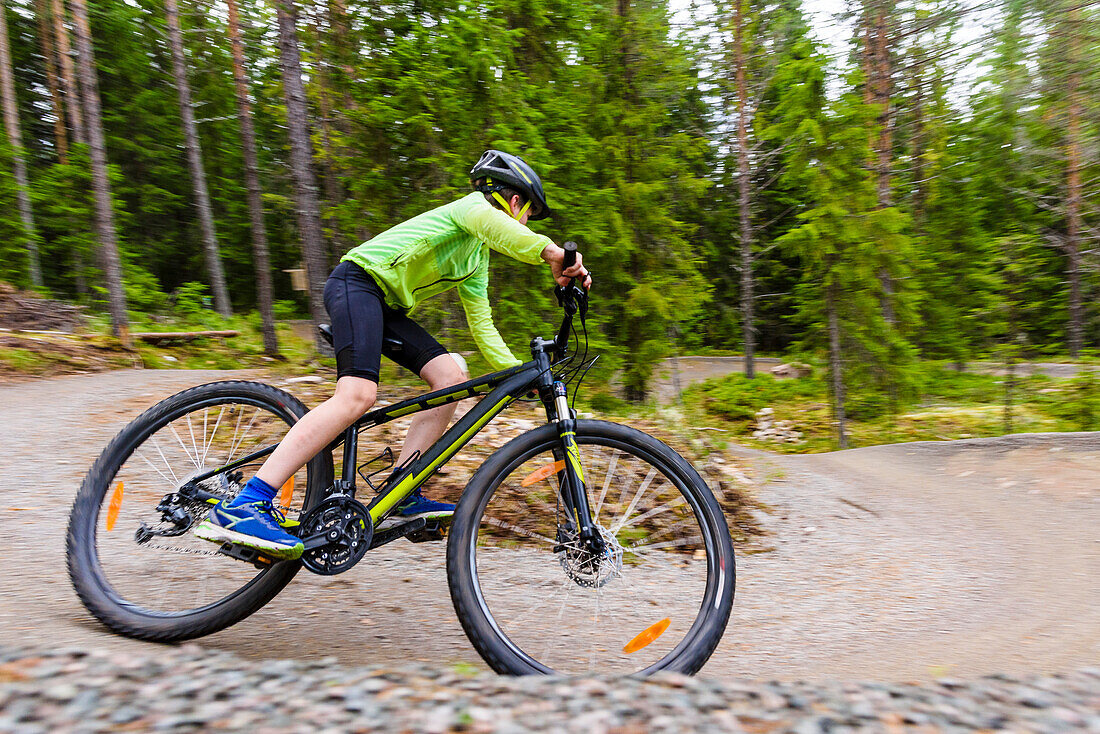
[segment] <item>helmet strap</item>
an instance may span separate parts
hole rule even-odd
[[[530,208],[531,202],[529,201],[525,202],[519,213],[515,215],[512,211],[511,205],[506,201],[499,191],[493,190],[490,195],[503,206],[504,211],[518,221],[528,210]]]

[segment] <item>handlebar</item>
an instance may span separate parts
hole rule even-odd
[[[583,322],[587,313],[588,307],[588,292],[575,284],[576,278],[571,278],[568,286],[556,286],[555,291],[558,301],[565,313],[555,341],[555,361],[563,359],[566,354],[574,315],[579,311]],[[567,241],[562,246],[564,251],[563,270],[573,266],[576,262],[578,247],[575,241]]]
[[[564,251],[563,270],[570,268],[575,264],[578,248],[577,243],[573,241],[567,241],[562,246]]]

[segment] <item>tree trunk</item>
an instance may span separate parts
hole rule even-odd
[[[847,448],[845,405],[845,390],[843,378],[843,364],[841,350],[839,318],[837,313],[838,295],[835,284],[831,284],[826,287],[825,296],[825,302],[829,340],[829,353],[830,375],[832,385],[833,415],[837,430],[838,445],[841,450]]]
[[[1082,138],[1081,125],[1083,112],[1082,95],[1082,63],[1079,45],[1081,34],[1079,6],[1068,10],[1067,36],[1069,73],[1067,87],[1068,113],[1066,137],[1067,153],[1067,195],[1066,206],[1067,230],[1065,246],[1068,262],[1069,294],[1068,315],[1068,349],[1071,357],[1077,358],[1083,343],[1083,323],[1084,317],[1081,290],[1081,252],[1082,207],[1083,199],[1081,173],[1082,165],[1081,146]]]
[[[70,45],[68,31],[65,24],[65,8],[63,0],[52,0],[54,27],[61,69],[62,89],[66,103],[65,107],[69,117],[69,124],[72,130],[74,142],[82,144],[87,142],[84,130],[80,93],[77,85],[72,52]]]
[[[3,98],[3,113],[11,152],[19,213],[25,234],[28,257],[28,266],[31,283],[36,288],[44,288],[39,262],[37,240],[30,200],[28,180],[20,129],[18,107],[15,91],[6,17],[6,8],[0,0],[0,92]]]
[[[324,221],[330,233],[331,259],[330,264],[336,263],[348,247],[340,230],[335,211],[343,201],[343,195],[337,175],[337,166],[335,162],[336,151],[332,133],[333,121],[331,77],[326,68],[326,59],[321,51],[314,66],[320,107],[321,140],[323,157],[322,162],[322,184],[324,189],[325,211]],[[322,10],[317,6],[314,24],[314,35],[319,38],[323,32],[319,18]]]
[[[316,180],[311,167],[312,159],[308,126],[306,99],[302,82],[301,59],[296,30],[296,9],[292,0],[274,0],[277,8],[278,18],[280,51],[291,153],[291,172],[295,182],[299,231],[302,242],[303,259],[307,273],[311,314],[317,325],[327,319],[323,301],[323,289],[327,274],[326,258],[321,225]],[[319,350],[330,351],[318,333],[316,343]]]
[[[112,331],[128,348],[130,344],[126,302],[114,224],[99,96],[90,28],[85,0],[72,0],[76,41],[80,71],[81,89],[90,153],[98,239],[100,244],[97,255],[109,296],[109,309],[112,321]]]
[[[245,70],[245,60],[236,0],[227,0],[228,12],[228,26],[233,56],[233,68],[248,196],[255,268],[257,275],[258,304],[261,316],[263,338],[265,353],[270,356],[278,356],[278,349],[273,312],[273,289],[258,168],[255,136],[248,92],[248,81]]]
[[[924,66],[925,52],[919,48],[916,53],[919,60],[914,63],[913,82],[915,93],[913,113],[914,125],[912,144],[913,174],[914,185],[913,194],[913,217],[918,227],[923,227],[926,220],[925,207],[927,199],[926,168],[926,143],[925,139],[926,131],[924,89],[925,85]]]
[[[886,6],[889,0],[865,0],[864,13],[864,54],[863,67],[866,75],[864,99],[878,108],[871,137],[872,149],[872,165],[875,177],[877,209],[892,207],[891,178],[892,174],[893,116],[891,108],[892,80],[893,69],[889,46],[890,23],[893,19]],[[885,321],[892,326],[896,320],[893,305],[894,282],[888,268],[884,264],[878,268],[877,275],[882,288],[881,307]]]
[[[735,16],[735,54],[738,118],[737,137],[741,275],[741,298],[742,324],[745,358],[745,375],[749,378],[755,377],[755,347],[753,249],[751,218],[750,167],[748,143],[748,100],[746,74],[746,57],[744,44],[745,4],[748,0],[738,0]]]
[[[873,77],[872,92],[874,104],[878,107],[877,122],[877,137],[875,148],[876,191],[879,209],[892,206],[891,182],[892,167],[893,117],[891,108],[892,82],[892,66],[888,44],[889,27],[887,13],[883,0],[877,0],[873,28]]]
[[[68,145],[67,132],[57,70],[57,55],[51,21],[51,15],[47,0],[36,0],[36,11],[39,23],[39,32],[45,64],[47,79],[47,84],[54,109],[55,118],[54,123],[55,142],[59,161],[63,164],[67,162]]]
[[[194,117],[190,89],[187,77],[177,0],[165,0],[165,6],[173,66],[173,73],[177,89],[189,165],[198,210],[206,264],[212,287],[216,311],[223,317],[231,317],[232,311],[223,270],[201,154],[201,148]]]
[[[330,24],[335,35],[336,60],[338,66],[343,70],[343,78],[340,84],[343,96],[343,102],[345,110],[351,110],[355,105],[350,93],[351,86],[355,81],[355,73],[350,61],[354,56],[354,51],[349,44],[348,37],[348,15],[345,0],[330,0],[328,7],[330,18]],[[341,132],[346,134],[348,130],[341,128]]]

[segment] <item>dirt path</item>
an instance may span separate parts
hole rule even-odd
[[[760,497],[775,510],[767,519],[774,551],[739,557],[737,600],[728,633],[703,675],[790,679],[903,679],[1066,670],[1100,661],[1100,434],[1066,434],[933,444],[905,444],[814,456],[779,456],[746,450],[740,458],[754,467]],[[0,475],[5,479],[0,526],[8,551],[0,581],[0,644],[76,644],[134,650],[151,646],[111,636],[87,615],[72,592],[65,570],[63,540],[69,506],[83,473],[110,437],[142,408],[183,387],[228,376],[223,372],[122,371],[0,387]],[[480,662],[456,622],[446,589],[442,544],[411,545],[402,541],[377,550],[352,571],[332,578],[303,574],[267,608],[236,627],[203,640],[201,644],[254,657],[339,658],[346,663],[423,661],[438,665]]]

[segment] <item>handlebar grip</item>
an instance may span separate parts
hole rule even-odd
[[[562,246],[565,252],[564,254],[563,269],[567,269],[573,266],[576,261],[578,247],[576,242],[572,241],[567,241]]]

